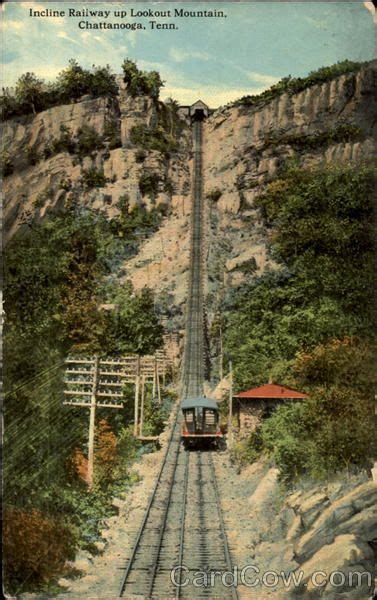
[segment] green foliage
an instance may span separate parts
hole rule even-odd
[[[159,115],[159,119],[162,126],[169,136],[170,139],[176,140],[180,139],[183,131],[187,125],[185,121],[180,118],[179,111],[179,103],[171,98],[167,98],[163,104],[159,105],[160,110]]]
[[[33,112],[34,114],[43,107],[43,103],[44,85],[43,81],[36,77],[33,73],[28,72],[21,76],[16,83],[15,90],[15,97],[18,107],[20,107],[22,112]]]
[[[42,512],[47,527],[53,527],[54,550],[50,560],[45,560],[43,536],[39,536],[30,520],[36,545],[44,562],[41,566],[35,558],[34,586],[53,576],[79,543],[89,549],[99,537],[99,531],[111,509],[111,498],[114,493],[124,492],[133,480],[129,473],[129,465],[136,456],[139,446],[123,428],[122,415],[116,415],[110,431],[103,430],[97,451],[99,478],[93,493],[89,493],[77,476],[72,477],[69,466],[75,449],[86,452],[87,436],[87,412],[80,409],[63,406],[63,360],[68,352],[103,353],[139,352],[149,354],[162,344],[162,330],[154,312],[153,296],[147,289],[135,295],[130,285],[122,285],[114,278],[111,285],[104,281],[125,257],[124,241],[119,240],[112,223],[99,213],[72,205],[71,209],[47,218],[41,223],[31,222],[30,228],[18,232],[5,248],[5,308],[7,316],[4,339],[4,349],[7,356],[4,380],[6,400],[5,417],[6,431],[4,441],[6,456],[4,471],[6,486],[5,505],[20,508],[26,516],[26,525],[19,531],[26,532],[28,515],[35,510]],[[20,552],[7,566],[8,586],[16,585],[20,571],[28,569],[29,554]],[[115,302],[119,308],[118,312],[106,313],[98,308],[103,301]],[[68,537],[58,538],[60,529],[55,522],[58,515],[63,516]],[[18,534],[10,523],[9,540],[18,540]],[[55,561],[55,549],[59,556]]]
[[[111,68],[109,64],[104,67],[93,65],[92,69],[89,73],[89,81],[88,92],[94,97],[115,97],[118,93],[118,87],[115,75],[111,73]]]
[[[143,288],[139,293],[135,294],[130,286],[125,285],[118,288],[109,287],[106,293],[106,301],[113,303],[117,306],[117,310],[107,314],[107,324],[101,346],[102,350],[108,354],[119,353],[126,354],[132,352],[143,354],[151,353],[162,345],[162,327],[154,313],[154,300],[153,295],[149,289]]]
[[[106,120],[104,127],[104,141],[106,141],[110,150],[121,147],[120,124],[115,118],[111,120]]]
[[[337,63],[331,66],[321,68],[315,71],[310,72],[306,77],[300,77],[294,78],[290,76],[285,77],[265,91],[258,95],[251,95],[245,96],[233,103],[234,106],[253,106],[257,107],[266,104],[275,98],[280,96],[284,93],[291,95],[298,93],[314,85],[323,83],[344,74],[356,72],[363,66],[369,63],[362,63],[345,60]]]
[[[375,285],[373,227],[374,216],[375,172],[370,166],[353,168],[337,168],[309,171],[293,169],[267,187],[266,193],[257,200],[268,226],[272,227],[270,252],[279,265],[279,269],[269,272],[240,288],[227,302],[227,328],[225,340],[226,350],[234,359],[238,388],[265,382],[271,372],[277,380],[290,383],[290,366],[296,352],[309,349],[327,340],[352,335],[370,335],[375,319],[373,292]]]
[[[93,66],[90,71],[81,67],[75,59],[71,59],[68,65],[58,76],[56,81],[51,84],[46,84],[33,73],[28,72],[20,77],[16,84],[14,98],[5,90],[0,98],[1,118],[5,120],[14,116],[38,112],[60,104],[80,98],[83,94],[88,94],[94,98],[104,96],[115,96],[118,92],[118,86],[109,66],[103,67]]]
[[[281,478],[287,485],[303,476],[318,479],[328,478],[337,472],[351,471],[366,467],[376,451],[373,414],[374,395],[377,379],[374,367],[376,352],[376,344],[355,338],[346,338],[342,340],[333,340],[317,346],[310,352],[299,352],[290,369],[294,375],[293,386],[308,390],[310,396],[308,400],[282,405],[248,438],[236,444],[233,453],[233,458],[241,466],[256,459],[261,452],[268,453],[279,468]]]
[[[144,124],[134,126],[131,130],[130,135],[131,142],[142,150],[155,150],[167,156],[171,153],[177,151],[178,147],[178,140],[164,129],[162,125],[159,125],[155,127],[149,127]]]
[[[10,94],[8,89],[3,88],[0,97],[0,119],[5,120],[12,117],[13,115],[17,114],[18,107],[16,98]]]
[[[148,211],[144,205],[135,205],[130,211],[129,206],[129,199],[127,194],[119,198],[118,207],[121,211],[119,217],[114,218],[111,222],[111,226],[113,231],[116,236],[124,240],[123,247],[128,257],[135,255],[142,240],[150,235],[157,230],[161,222],[163,215],[163,209],[154,207]]]
[[[138,149],[135,155],[135,158],[136,162],[141,163],[146,159],[147,155],[146,151],[142,149]]]
[[[108,181],[104,174],[103,169],[98,169],[93,166],[85,170],[83,170],[82,179],[83,184],[84,188],[88,190],[93,188],[97,188],[104,187]]]
[[[373,402],[349,388],[343,387],[319,388],[311,394],[311,398],[305,402],[279,407],[270,418],[265,421],[261,427],[264,446],[272,455],[280,471],[281,478],[286,481],[291,481],[305,474],[314,478],[322,478],[351,467],[366,467],[373,453],[374,437],[374,425],[371,418]]]
[[[231,461],[241,468],[255,461],[259,456],[263,448],[263,443],[261,437],[260,429],[253,432],[247,437],[236,441],[233,445],[230,452],[230,457]]]
[[[225,350],[234,359],[237,389],[265,383],[269,375],[275,381],[310,392],[309,400],[279,407],[262,425],[260,431],[262,446],[257,450],[250,439],[235,450],[239,461],[255,459],[255,454],[261,451],[268,452],[279,468],[283,480],[288,483],[302,476],[323,478],[345,469],[349,471],[367,466],[368,458],[374,455],[373,440],[372,400],[376,382],[373,366],[376,354],[373,339],[376,318],[373,294],[375,282],[373,233],[374,229],[376,174],[372,166],[363,165],[351,168],[330,167],[326,169],[302,170],[292,167],[268,185],[265,192],[256,200],[270,233],[270,253],[278,264],[278,268],[243,286],[227,304]]]
[[[163,86],[163,82],[160,77],[159,73],[156,71],[152,71],[148,72],[139,70],[135,62],[129,59],[125,59],[122,65],[124,80],[128,87],[128,91],[131,96],[147,95],[156,100],[158,100],[161,87]]]
[[[144,169],[140,174],[139,183],[139,189],[142,195],[142,196],[149,195],[153,200],[158,192],[160,180],[160,175],[152,171]]]
[[[72,155],[75,151],[76,146],[71,132],[64,124],[60,124],[60,138],[52,141],[51,149],[51,153],[69,152]]]
[[[89,89],[89,73],[79,65],[75,59],[70,59],[68,65],[64,70],[60,72],[57,78],[57,87],[58,87],[61,100],[65,99],[67,100],[77,98],[87,93]]]
[[[352,387],[359,393],[370,395],[377,384],[377,375],[373,367],[377,348],[374,342],[348,337],[341,340],[335,338],[324,344],[319,344],[310,352],[299,352],[296,357],[292,368],[296,381],[310,389],[318,385],[329,387],[334,386],[341,386]]]
[[[67,152],[71,154],[77,154],[81,160],[85,156],[93,154],[104,147],[103,139],[96,131],[93,127],[85,124],[79,128],[75,137],[73,136],[71,131],[63,124],[60,127],[60,137],[57,139],[53,139],[51,143],[43,150],[43,158],[47,159],[53,155],[63,152]],[[42,158],[33,147],[27,147],[26,156],[29,164],[34,165]]]
[[[100,149],[104,147],[103,141],[101,137],[94,128],[88,125],[84,125],[77,131],[77,137],[75,141],[75,152],[81,157],[93,154]]]

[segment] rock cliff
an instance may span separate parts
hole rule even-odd
[[[4,180],[4,220],[7,240],[13,235],[22,221],[32,216],[40,218],[73,200],[105,212],[111,218],[116,218],[120,211],[120,204],[126,197],[129,210],[136,205],[143,205],[148,210],[162,205],[167,209],[158,231],[140,242],[138,254],[123,266],[120,277],[131,279],[136,289],[148,285],[165,299],[175,320],[175,328],[181,328],[186,291],[186,273],[188,264],[191,179],[191,133],[189,123],[181,121],[178,148],[171,152],[145,148],[141,138],[136,139],[132,132],[139,127],[151,132],[162,123],[166,107],[146,96],[131,97],[123,84],[116,99],[82,97],[78,102],[49,109],[36,115],[18,117],[2,123],[3,146],[11,165]],[[350,73],[292,95],[285,93],[261,106],[238,103],[216,110],[206,121],[204,129],[204,192],[207,199],[206,210],[208,285],[208,303],[210,312],[224,286],[231,287],[260,274],[268,265],[273,266],[267,252],[267,235],[259,214],[254,205],[255,199],[288,161],[292,160],[304,167],[320,164],[357,162],[371,157],[376,148],[376,61],[363,66],[357,73]],[[155,187],[153,193],[142,188],[140,181],[145,173],[154,177]]]

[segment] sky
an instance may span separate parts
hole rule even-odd
[[[182,104],[189,104],[200,98],[214,108],[247,94],[258,94],[286,75],[303,76],[312,70],[346,59],[361,61],[375,58],[375,19],[372,2],[134,2],[86,2],[7,2],[2,5],[1,22],[2,48],[1,87],[13,86],[20,74],[30,71],[49,82],[74,58],[84,67],[109,64],[115,73],[120,73],[123,59],[127,57],[135,60],[141,69],[159,71],[165,83],[161,93],[162,99],[172,96]],[[132,7],[137,11],[150,9],[162,11],[183,8],[187,10],[222,10],[227,16],[222,18],[132,18],[129,13]],[[122,19],[110,15],[107,19],[102,18],[68,17],[68,8],[98,10],[126,10],[129,14]],[[140,22],[145,30],[104,30],[80,29],[77,24],[87,21],[91,23],[107,22],[128,24]],[[47,10],[65,10],[65,17],[29,17],[29,10]],[[175,23],[177,30],[151,30],[150,20],[161,23]]]

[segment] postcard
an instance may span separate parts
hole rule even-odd
[[[376,170],[377,62],[375,56],[376,15],[374,2],[40,2],[8,2],[2,4],[1,155],[3,202],[3,353],[4,357],[3,566],[5,597],[29,600],[53,598],[78,600],[211,598],[295,600],[373,598],[377,546],[376,363]]]

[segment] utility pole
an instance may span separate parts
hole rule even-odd
[[[229,364],[229,402],[228,425],[228,447],[231,448],[233,444],[233,433],[232,429],[233,413],[233,369],[232,362],[230,359]]]
[[[158,401],[161,406],[161,396],[160,379],[158,363],[157,358],[156,356],[156,366],[155,364],[156,372],[157,391]]]
[[[138,426],[139,414],[138,416],[139,410],[139,403],[140,381],[140,356],[138,356],[137,359],[136,371],[135,388],[135,392],[134,415],[134,437],[138,437]]]
[[[64,405],[85,408],[89,408],[88,456],[88,465],[87,480],[89,488],[93,487],[94,464],[94,449],[96,412],[97,408],[123,408],[123,395],[121,390],[123,386],[121,379],[123,375],[121,371],[113,371],[121,366],[119,362],[102,360],[96,355],[90,359],[74,358],[68,358],[65,362],[67,366],[65,373]]]
[[[154,355],[153,374],[153,381],[152,396],[153,400],[156,396],[157,384],[157,359],[156,355]]]
[[[93,485],[94,461],[94,448],[95,426],[96,404],[97,397],[96,397],[98,381],[98,355],[95,355],[94,359],[93,376],[93,384],[90,407],[89,431],[88,448],[88,483],[90,489]]]
[[[222,325],[220,320],[219,330],[220,344],[220,353],[219,376],[221,382],[222,380],[224,375],[223,372],[223,346],[222,329]]]
[[[141,438],[143,435],[144,413],[145,395],[146,391],[145,386],[145,377],[143,374],[141,377],[141,402],[140,417],[140,421],[139,434]]]

